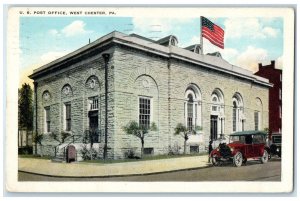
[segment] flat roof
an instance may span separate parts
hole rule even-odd
[[[260,134],[265,135],[267,135],[267,133],[263,131],[260,131],[250,130],[248,131],[241,131],[230,134],[230,136],[235,136],[250,135],[260,135],[258,134],[262,135]]]
[[[120,32],[114,31],[100,38],[95,41],[80,48],[39,68],[34,70],[32,75],[28,76],[32,79],[34,79],[40,76],[48,70],[62,65],[73,58],[77,58],[81,56],[83,52],[91,50],[97,47],[102,46],[108,43],[115,43],[120,44],[141,50],[142,51],[149,52],[165,57],[170,58],[174,58],[201,66],[221,72],[226,74],[230,74],[234,76],[250,80],[258,84],[263,85],[269,87],[273,86],[268,79],[255,75],[250,71],[240,67],[231,64],[222,58],[210,55],[203,55],[192,52],[184,48],[173,46],[165,46],[158,44],[161,39],[156,42],[136,34],[132,34],[128,35]]]

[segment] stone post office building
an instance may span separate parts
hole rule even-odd
[[[182,136],[174,136],[174,129],[178,123],[183,123],[190,130],[196,130],[196,134],[191,134],[187,144],[187,152],[205,152],[210,141],[236,131],[249,130],[262,130],[268,127],[268,89],[272,86],[267,79],[256,76],[251,72],[242,68],[232,65],[224,60],[219,53],[200,55],[200,45],[194,45],[184,48],[177,47],[178,39],[172,35],[156,41],[134,34],[128,35],[118,32],[113,32],[65,56],[35,70],[30,78],[34,80],[35,91],[34,116],[34,128],[36,132],[43,135],[42,149],[40,145],[37,152],[54,156],[55,149],[73,145],[78,153],[83,144],[80,138],[86,130],[98,128],[100,135],[93,147],[101,152],[107,144],[107,157],[113,159],[124,158],[127,151],[132,149],[138,156],[141,151],[141,144],[139,138],[126,134],[122,128],[131,121],[135,121],[146,126],[154,122],[158,129],[150,132],[145,136],[145,154],[168,154],[171,149],[177,149],[182,153],[184,140]],[[79,136],[73,142],[70,137],[62,144],[50,137],[52,132],[59,135],[63,132],[67,132],[72,136]]]

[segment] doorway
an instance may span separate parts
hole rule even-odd
[[[216,115],[211,115],[211,137],[210,135],[211,139],[211,140],[215,140],[217,139],[218,123],[218,116]]]
[[[93,142],[99,142],[98,121],[98,111],[90,111],[89,114],[89,130],[93,137]]]

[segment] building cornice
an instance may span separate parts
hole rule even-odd
[[[203,55],[192,52],[186,49],[181,48],[174,46],[164,46],[148,40],[145,40],[134,35],[127,35],[116,31],[106,35],[87,45],[45,65],[33,71],[33,74],[29,76],[31,79],[35,79],[50,71],[50,72],[58,68],[62,68],[68,64],[84,58],[89,54],[97,49],[102,49],[113,44],[119,44],[143,51],[147,52],[167,58],[172,58],[180,60],[185,62],[190,63],[213,70],[243,79],[246,79],[260,85],[263,85],[267,87],[272,87],[273,85],[267,79],[254,75],[251,71],[232,65],[223,59],[222,58],[209,55]]]

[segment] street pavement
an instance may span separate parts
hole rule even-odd
[[[71,177],[75,178],[84,177],[88,178],[95,177],[111,177],[118,176],[141,175],[175,171],[182,170],[200,168],[204,168],[209,166],[207,154],[202,156],[193,156],[167,159],[151,160],[132,162],[113,163],[109,164],[75,162],[73,163],[55,163],[45,159],[23,158],[18,158],[18,168],[19,172],[28,173],[32,173],[38,175],[50,176],[55,177]]]

